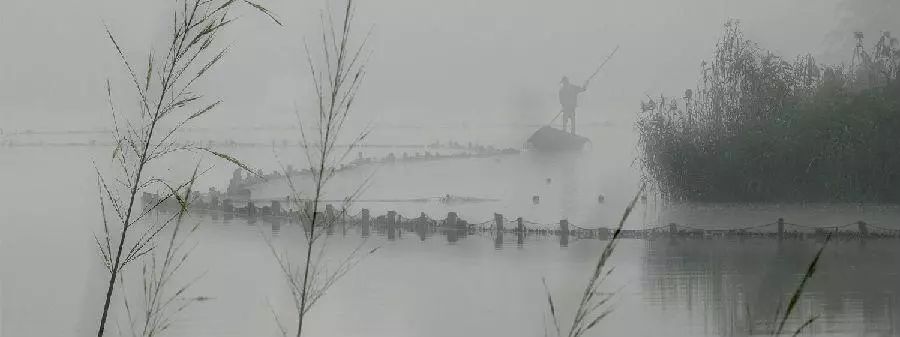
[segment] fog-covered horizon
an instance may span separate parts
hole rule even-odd
[[[392,0],[359,4],[357,37],[371,28],[369,74],[358,98],[354,122],[390,125],[412,120],[434,123],[545,123],[557,112],[556,91],[560,76],[567,75],[580,84],[617,44],[621,49],[593,81],[587,94],[581,96],[581,121],[630,121],[644,95],[677,94],[696,83],[700,61],[709,57],[726,20],[739,19],[747,36],[784,57],[810,53],[823,63],[848,62],[854,30],[866,31],[870,44],[880,31],[898,27],[889,10],[900,7],[895,0],[759,1],[544,1],[525,4],[510,0],[478,1],[434,1]],[[5,46],[0,78],[0,128],[7,130],[97,129],[110,126],[104,83],[109,77],[115,91],[126,92],[130,89],[125,73],[103,29],[106,24],[137,65],[145,59],[149,41],[161,41],[167,32],[167,2],[105,1],[77,3],[18,1],[4,3],[0,21],[0,38]],[[294,109],[306,110],[310,105],[310,81],[304,57],[303,39],[316,31],[321,2],[263,1],[286,25],[281,28],[258,16],[240,13],[242,18],[223,35],[231,52],[202,85],[209,95],[225,100],[220,110],[207,116],[197,127],[279,126],[295,122]],[[131,103],[123,99],[116,102],[125,110]]]

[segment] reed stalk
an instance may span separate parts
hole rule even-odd
[[[239,4],[248,4],[279,22],[268,10],[249,1],[179,0],[172,10],[171,33],[163,53],[147,52],[146,69],[140,72],[107,26],[106,33],[127,73],[137,101],[137,110],[130,113],[120,111],[114,103],[111,82],[107,80],[107,97],[113,119],[115,148],[111,154],[117,177],[111,184],[97,168],[98,183],[103,230],[102,235],[94,237],[101,258],[109,274],[103,305],[98,322],[97,337],[102,337],[106,330],[112,300],[117,283],[123,282],[125,267],[136,260],[155,255],[159,235],[173,224],[178,228],[188,206],[190,189],[198,172],[185,181],[178,183],[152,173],[153,166],[175,152],[210,153],[244,168],[248,166],[230,156],[201,146],[179,144],[174,138],[182,128],[216,108],[222,101],[210,101],[194,90],[194,86],[227,54],[227,48],[216,49],[217,37],[221,31],[235,20],[228,12]],[[175,199],[181,209],[173,215],[154,220],[150,217],[158,207]],[[136,204],[139,196],[152,191],[161,193],[161,197],[140,207]],[[175,241],[169,241],[165,260],[167,271],[178,270],[171,266]],[[110,207],[116,219],[109,221],[106,207]],[[145,332],[154,333],[161,330],[149,327]],[[174,230],[172,235],[177,235],[181,230]],[[165,285],[165,280],[155,286]]]
[[[288,171],[282,167],[291,193],[290,200],[300,211],[300,222],[303,226],[305,245],[302,256],[294,256],[285,251],[279,251],[271,240],[266,240],[286,281],[293,301],[296,329],[292,335],[299,337],[303,334],[306,315],[334,284],[345,275],[363,258],[374,253],[377,249],[363,250],[364,240],[331,270],[326,267],[323,258],[327,253],[327,244],[321,239],[326,227],[335,225],[338,220],[345,217],[348,209],[367,185],[368,178],[350,195],[344,198],[335,217],[323,219],[318,210],[324,206],[326,187],[339,166],[370,132],[368,128],[356,135],[347,146],[338,146],[337,142],[352,111],[353,104],[365,74],[367,60],[366,45],[369,35],[358,41],[354,40],[353,22],[355,11],[354,0],[348,0],[340,13],[338,22],[329,8],[320,15],[321,30],[319,52],[314,54],[306,43],[307,62],[315,90],[316,108],[310,123],[297,111],[298,128],[302,146],[312,176],[313,188],[305,194],[299,190]],[[282,319],[273,311],[276,323],[284,336],[288,336],[290,330],[282,323]]]
[[[620,238],[620,234],[638,199],[647,185],[643,183],[626,208],[611,238],[601,253],[584,290],[580,301],[576,309],[572,324],[568,328],[567,337],[581,337],[596,326],[599,322],[612,313],[613,309],[608,305],[616,293],[601,293],[600,288],[609,275],[613,272],[614,268],[606,267]],[[556,336],[562,336],[562,331],[554,300],[544,279],[544,284],[550,316],[554,325]]]

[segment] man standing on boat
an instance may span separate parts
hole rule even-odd
[[[587,80],[583,86],[579,86],[571,84],[568,77],[564,76],[561,81],[561,87],[559,91],[559,100],[562,108],[563,120],[563,131],[565,131],[568,124],[571,121],[570,133],[575,134],[575,111],[577,104],[578,95],[586,90],[587,86]]]

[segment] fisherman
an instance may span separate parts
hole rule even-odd
[[[561,81],[561,87],[559,93],[559,100],[562,108],[563,120],[563,129],[564,131],[571,120],[571,126],[570,131],[573,135],[575,132],[575,111],[577,104],[578,95],[586,90],[587,86],[587,81],[581,86],[571,84],[567,76],[564,76]]]

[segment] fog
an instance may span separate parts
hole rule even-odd
[[[868,49],[885,30],[900,34],[900,0],[362,0],[356,4],[351,46],[365,40],[365,77],[337,143],[337,153],[368,125],[372,133],[344,156],[322,161],[315,142],[299,144],[298,123],[314,130],[318,108],[306,52],[318,53],[322,13],[339,12],[342,1],[259,0],[281,24],[245,5],[229,14],[239,18],[218,35],[214,46],[229,53],[192,88],[206,97],[173,115],[141,116],[132,81],[107,34],[109,30],[139,73],[146,70],[148,52],[159,62],[171,33],[171,0],[0,1],[0,336],[91,336],[132,316],[123,298],[140,297],[139,280],[162,252],[157,234],[183,235],[170,222],[195,224],[182,247],[197,245],[174,280],[198,277],[198,286],[172,296],[196,305],[178,315],[171,336],[280,336],[272,313],[293,324],[299,266],[281,266],[279,248],[305,258],[306,267],[348,276],[330,287],[310,314],[305,336],[539,336],[548,326],[546,306],[551,293],[565,323],[590,302],[578,296],[616,294],[614,315],[597,325],[596,335],[675,336],[752,336],[786,300],[835,235],[814,278],[803,293],[787,325],[794,329],[810,317],[822,318],[809,326],[810,334],[898,336],[900,316],[897,266],[900,210],[898,141],[900,96],[890,89],[900,85],[900,44],[892,47],[891,73],[859,91],[852,71],[836,86],[823,67],[792,66],[748,79],[751,104],[693,110],[688,103],[645,107],[646,97],[677,97],[697,84],[702,61],[712,57],[727,21],[738,20],[745,37],[791,62],[798,55],[812,55],[820,65],[849,63],[857,31],[865,33]],[[561,97],[563,75],[580,86],[613,50],[617,51],[578,97],[578,130],[552,128],[576,113]],[[113,244],[100,242],[110,218],[117,238],[130,245],[118,281],[109,266]],[[119,112],[150,132],[109,134],[114,122],[108,98]],[[160,135],[215,98],[225,103],[191,121],[188,129]],[[628,239],[608,262],[606,257],[620,238]],[[361,252],[365,259],[342,265]],[[200,178],[178,186],[199,170]],[[96,314],[111,312],[110,324]],[[815,82],[802,77],[815,69]]]
[[[852,45],[852,31],[862,30],[873,36],[883,29],[896,28],[897,1],[779,0],[752,1],[716,0],[665,1],[537,1],[526,3],[510,0],[477,1],[382,0],[361,2],[358,11],[359,31],[371,28],[369,76],[358,100],[358,118],[385,124],[417,124],[423,117],[435,123],[543,123],[556,111],[555,93],[560,76],[567,75],[579,84],[617,44],[622,49],[592,83],[590,93],[582,98],[582,120],[630,120],[644,94],[679,93],[696,82],[700,60],[708,58],[725,21],[730,18],[740,19],[748,37],[783,56],[810,53],[824,62],[847,62]],[[165,1],[99,1],[81,2],[4,0],[0,21],[3,56],[0,66],[0,126],[7,130],[109,127],[109,116],[105,98],[105,79],[124,80],[123,69],[103,30],[106,23],[134,60],[145,59],[148,38],[158,42],[167,34]],[[230,55],[203,84],[210,94],[226,99],[222,109],[204,121],[205,128],[294,123],[294,105],[302,107],[310,101],[309,80],[302,41],[314,33],[322,3],[270,0],[264,3],[286,23],[281,28],[255,15],[245,15],[227,31],[224,40],[230,44]]]

